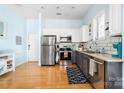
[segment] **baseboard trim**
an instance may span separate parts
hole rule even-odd
[[[25,63],[28,63],[25,61],[21,62],[18,63],[18,65],[17,63],[15,67],[17,67]]]

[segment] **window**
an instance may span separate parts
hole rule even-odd
[[[105,36],[105,14],[104,13],[98,16],[98,39],[104,38]]]
[[[98,39],[97,26],[97,18],[94,18],[92,22],[92,28],[93,40],[94,40]]]
[[[105,38],[105,12],[102,12],[100,13],[93,19],[92,24],[92,28],[93,40],[96,40]]]

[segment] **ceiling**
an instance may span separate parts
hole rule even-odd
[[[8,5],[12,8],[19,14],[27,18],[31,19],[38,18],[38,13],[41,12],[43,17],[45,18],[54,19],[82,19],[83,17],[86,13],[91,5],[89,4],[14,4],[12,5]]]

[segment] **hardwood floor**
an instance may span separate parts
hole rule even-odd
[[[44,89],[49,88],[55,89],[57,88],[64,89],[64,88],[68,89],[72,88],[77,89],[92,89],[91,85],[87,83],[85,84],[68,84],[68,80],[65,68],[67,67],[63,66],[58,66],[60,65],[52,66],[38,66],[36,62],[29,62],[31,63],[26,63],[18,67],[17,67],[15,72],[11,72],[6,74],[2,76],[0,76],[0,88],[4,88],[25,89],[32,89],[30,88],[36,89],[34,88],[38,89],[40,88]]]

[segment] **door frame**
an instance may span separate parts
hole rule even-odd
[[[29,62],[29,46],[28,48],[29,42],[29,34],[32,33],[36,33],[38,36],[39,37],[39,33],[37,32],[27,32],[27,62]],[[39,44],[38,48],[40,49],[40,45],[39,40],[40,40],[38,37],[38,44],[39,42],[38,46]],[[39,49],[38,56],[38,65],[39,63],[39,54],[40,50]]]
[[[39,39],[38,37],[39,41],[38,39],[39,45],[39,50],[38,57],[39,55],[38,60],[38,65],[41,66],[41,47],[40,49],[41,45],[41,41],[42,31],[43,27],[42,29],[42,14],[43,13],[39,12],[38,17],[38,31],[36,31],[38,34]],[[29,36],[28,38],[29,34],[28,35],[29,32],[27,30],[27,38],[26,47],[27,53],[26,51],[27,55],[27,63],[29,58],[28,53],[28,40]],[[34,30],[34,32],[35,32],[35,31]]]

